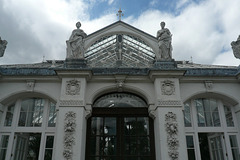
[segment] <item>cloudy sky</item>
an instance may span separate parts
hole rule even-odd
[[[144,31],[154,36],[160,28],[159,24],[162,20],[166,22],[166,27],[169,28],[173,35],[173,58],[176,60],[191,60],[191,56],[194,63],[225,65],[240,65],[240,60],[235,58],[233,55],[230,43],[237,40],[238,35],[240,35],[240,0],[0,0],[0,34],[1,38],[8,41],[8,44],[4,56],[0,58],[0,65],[4,64],[35,63],[42,62],[44,56],[46,60],[64,60],[66,56],[66,41],[75,27],[75,23],[79,20],[82,24],[82,28],[88,35],[119,20],[116,15],[120,6],[124,13],[122,20],[127,23]]]

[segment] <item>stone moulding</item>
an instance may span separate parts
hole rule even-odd
[[[175,100],[175,101],[170,100],[166,101],[160,101],[159,99],[158,104],[158,106],[182,106],[182,102],[180,101]]]
[[[67,81],[66,88],[66,95],[80,95],[80,81],[74,80],[69,80],[71,81]]]
[[[70,111],[65,114],[64,125],[64,148],[63,155],[64,159],[68,160],[72,160],[72,156],[73,154],[72,150],[73,146],[75,143],[75,139],[74,135],[76,130],[76,113],[72,111]]]
[[[178,160],[179,154],[178,149],[179,145],[179,141],[177,135],[178,137],[178,126],[176,114],[172,112],[167,112],[169,113],[165,114],[165,127],[167,134],[167,142],[169,150],[168,153],[169,157],[173,160]]]
[[[60,100],[59,105],[60,106],[66,106],[64,107],[69,106],[83,106],[83,101],[75,100]]]

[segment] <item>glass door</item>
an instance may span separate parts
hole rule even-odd
[[[213,134],[215,135],[208,136],[209,149],[210,149],[211,160],[226,160],[228,159],[225,147],[226,146],[225,143],[223,134]]]
[[[88,121],[87,141],[86,156],[86,160],[155,160],[155,154],[153,128],[153,124],[152,119],[147,116],[140,115],[134,114],[136,115],[127,115],[122,114],[113,116],[100,115],[92,116]]]

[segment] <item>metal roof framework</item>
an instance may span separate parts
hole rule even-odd
[[[155,54],[153,50],[148,44],[138,37],[129,34],[125,34],[117,33],[101,37],[100,39],[96,41],[89,47],[85,53],[85,59],[86,59],[89,66],[94,68],[96,67],[100,68],[105,67],[103,68],[110,67],[115,67],[146,68],[151,67],[155,58]]]

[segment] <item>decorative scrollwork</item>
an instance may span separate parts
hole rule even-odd
[[[66,90],[66,95],[79,95],[80,93],[80,81],[74,80],[69,80],[71,81],[67,81]]]
[[[169,80],[164,80],[166,81],[161,82],[161,87],[162,95],[174,95],[175,93],[175,89],[174,82]]]
[[[173,159],[171,160],[177,160],[179,155],[179,152],[174,150],[172,150],[168,152],[169,156]]]

